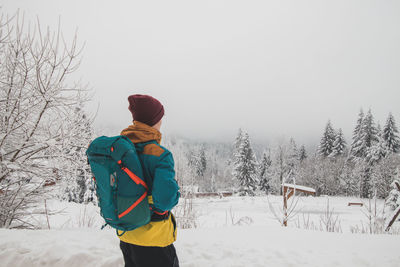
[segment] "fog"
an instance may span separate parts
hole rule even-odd
[[[95,97],[87,109],[97,113],[96,124],[100,129],[106,127],[118,131],[131,123],[127,100],[128,95],[137,93],[153,95],[163,103],[166,113],[163,123],[163,132],[201,140],[223,140],[232,141],[239,127],[246,129],[255,140],[268,140],[293,137],[300,142],[317,143],[329,118],[335,128],[341,128],[349,139],[360,108],[371,109],[377,121],[383,124],[390,111],[400,124],[400,2],[396,0],[388,1],[356,0],[334,0],[224,1],[218,0],[204,1],[54,1],[2,0],[2,13],[14,14],[19,7],[28,22],[38,17],[42,25],[56,29],[60,17],[65,40],[71,40],[77,28],[79,44],[85,44],[81,66],[75,76],[90,84]]]

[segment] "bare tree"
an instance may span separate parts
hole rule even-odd
[[[12,228],[29,226],[24,219],[28,209],[37,203],[45,188],[46,181],[58,175],[60,168],[57,157],[51,152],[61,149],[68,141],[64,137],[69,132],[65,123],[72,108],[84,99],[83,88],[79,84],[70,82],[69,77],[79,66],[81,48],[78,48],[76,35],[68,46],[61,33],[60,25],[56,31],[43,30],[38,20],[32,25],[26,26],[25,19],[17,14],[10,19],[4,15],[0,19],[0,227]]]

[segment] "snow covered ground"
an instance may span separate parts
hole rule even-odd
[[[400,254],[398,253],[399,235],[371,235],[350,233],[350,226],[366,224],[365,207],[347,207],[347,202],[360,200],[345,198],[330,198],[330,207],[334,209],[334,215],[339,217],[342,233],[330,233],[296,228],[296,218],[289,222],[289,228],[281,227],[271,211],[266,197],[229,197],[231,198],[197,199],[194,203],[198,213],[198,229],[179,229],[176,245],[181,266],[386,266],[400,266]],[[51,230],[0,230],[0,266],[123,266],[123,258],[118,246],[118,239],[112,229],[98,230],[102,222],[95,207],[91,205],[85,206],[76,204],[53,201],[48,203],[50,211],[63,209],[63,213],[48,216]],[[326,210],[327,197],[305,197],[299,199],[297,207],[299,219],[305,214],[317,225]],[[281,206],[281,197],[270,197],[269,202],[277,208]],[[48,221],[44,218],[39,218],[45,227]]]

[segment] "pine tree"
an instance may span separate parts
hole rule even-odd
[[[361,154],[361,148],[363,141],[362,143],[361,136],[361,131],[363,123],[364,117],[365,116],[363,110],[361,109],[359,113],[355,128],[353,132],[353,137],[351,145],[350,152],[351,156],[355,158],[363,156]]]
[[[370,148],[374,143],[379,141],[378,138],[378,130],[376,126],[375,125],[373,116],[371,112],[371,110],[369,110],[365,117],[363,121],[362,127],[360,131],[361,135],[360,136],[362,143],[362,144],[359,151],[361,156],[365,158],[368,148]]]
[[[397,183],[400,183],[400,180],[398,179],[394,181],[393,182],[391,185],[392,189],[389,194],[386,200],[386,204],[389,208],[392,211],[396,210],[400,204],[400,192],[396,185],[395,186],[395,181],[397,181]],[[400,219],[400,218],[398,219],[399,221]]]
[[[63,193],[62,198],[70,201],[79,203],[96,202],[95,194],[95,190],[90,169],[87,163],[86,150],[93,137],[92,119],[88,118],[86,113],[82,107],[84,103],[79,103],[71,114],[68,122],[68,126],[65,130],[64,138],[70,141],[66,142],[63,148],[63,152],[65,160],[63,164],[65,164],[65,178],[64,185],[62,188]]]
[[[279,192],[281,196],[283,192],[282,187],[285,177],[287,173],[286,158],[286,147],[283,145],[279,145],[275,154],[275,158],[274,163],[275,161],[275,167],[278,178],[278,183],[275,188],[279,189]]]
[[[323,135],[321,139],[320,144],[318,148],[318,154],[321,156],[325,157],[329,156],[332,152],[333,148],[333,144],[335,140],[335,133],[331,125],[331,123],[332,122],[328,121]]]
[[[360,191],[361,197],[367,198],[371,196],[373,187],[372,183],[373,183],[371,175],[372,175],[372,162],[368,160],[373,153],[374,149],[373,146],[377,143],[379,143],[378,130],[375,124],[373,116],[370,109],[367,114],[363,117],[362,111],[360,112],[356,127],[354,131],[353,140],[351,150],[351,155],[354,162],[355,160],[355,164],[360,164],[364,169],[360,177]]]
[[[342,172],[340,176],[340,185],[341,189],[340,191],[344,193],[347,196],[359,196],[360,192],[360,184],[359,173],[361,172],[362,168],[359,167],[361,166],[351,166],[352,163],[349,162],[344,165]]]
[[[270,155],[270,151],[268,154],[264,151],[262,160],[259,167],[259,178],[260,182],[259,186],[260,190],[261,190],[267,193],[270,191],[271,187],[270,183],[272,178],[271,171],[271,167],[272,161]]]
[[[368,198],[372,196],[373,185],[372,176],[372,161],[368,163],[368,153],[372,151],[372,146],[379,142],[378,134],[378,130],[375,125],[373,115],[370,109],[363,120],[362,126],[360,130],[360,140],[362,141],[362,145],[359,148],[359,154],[365,162],[364,167],[364,172],[361,178],[361,183],[360,181],[361,189],[361,197]]]
[[[302,162],[306,159],[307,159],[308,155],[307,157],[307,153],[304,145],[302,145],[299,150],[299,161]]]
[[[329,157],[335,157],[343,155],[345,151],[346,147],[346,142],[343,135],[342,129],[339,129],[336,134],[335,141],[333,142],[333,146],[331,154],[330,153]]]
[[[361,172],[360,179],[360,193],[362,198],[370,198],[372,197],[373,189],[372,173],[372,169],[368,164],[364,163],[363,166],[363,171]]]
[[[297,145],[294,139],[292,137],[289,141],[288,154],[288,165],[293,168],[298,162],[299,160],[299,153],[297,147]]]
[[[391,184],[397,176],[397,171],[396,170],[399,162],[399,158],[393,155],[388,155],[380,160],[373,165],[371,177],[372,176],[373,191],[377,193],[377,198],[386,198],[391,190]]]
[[[256,159],[251,146],[248,133],[243,132],[241,143],[235,157],[233,176],[235,177],[239,184],[239,190],[242,195],[253,195],[256,189],[257,181],[257,173],[256,168],[257,166]]]
[[[398,134],[399,132],[397,127],[396,126],[395,120],[392,114],[390,112],[383,130],[383,138],[389,151],[394,153],[398,153],[400,150],[400,139]]]
[[[198,177],[203,177],[205,173],[207,166],[207,161],[205,153],[205,149],[203,145],[198,152],[191,151],[188,155],[189,161],[188,159],[188,164],[193,174],[194,175]]]
[[[240,128],[239,127],[238,133],[235,139],[234,144],[234,153],[235,153],[239,150],[241,143],[242,145],[243,134],[244,134],[242,129]]]
[[[200,160],[200,164],[201,168],[200,175],[203,176],[204,176],[204,174],[207,168],[207,161],[205,151],[205,149],[203,145],[200,150],[200,156],[199,154]]]
[[[385,158],[388,153],[388,149],[387,148],[386,143],[383,137],[383,133],[380,129],[380,127],[378,124],[376,138],[377,140],[371,145],[372,146],[367,148],[365,160],[368,164],[368,165],[372,166],[379,162],[381,159]]]
[[[300,161],[299,160],[299,155],[296,143],[294,139],[292,137],[289,141],[289,145],[288,147],[286,161],[287,167],[288,169],[287,170],[290,175],[290,176],[286,182],[290,183],[294,181],[291,180],[296,176],[298,169]]]
[[[238,130],[238,133],[233,143],[233,149],[231,157],[227,160],[227,164],[230,165],[235,162],[235,157],[239,150],[240,146],[242,142],[243,136],[243,131],[240,127]]]

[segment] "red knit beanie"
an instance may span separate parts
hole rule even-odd
[[[164,114],[164,108],[162,104],[156,99],[148,95],[135,94],[128,97],[129,109],[132,114],[134,121],[138,121],[146,124],[150,126],[154,125],[160,121]]]

